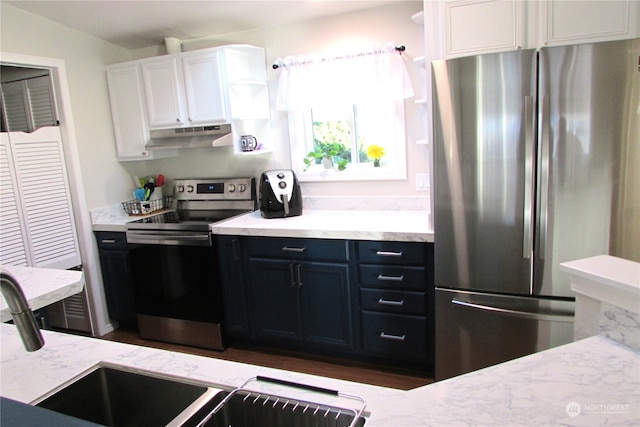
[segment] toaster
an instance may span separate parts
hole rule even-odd
[[[301,215],[303,208],[301,190],[295,174],[292,170],[270,170],[262,173],[259,187],[260,201],[260,211],[263,218],[281,218]]]

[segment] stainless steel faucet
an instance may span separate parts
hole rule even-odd
[[[6,301],[13,319],[26,350],[30,352],[36,351],[44,346],[44,339],[38,327],[33,313],[18,282],[12,275],[5,271],[0,271],[0,290]]]

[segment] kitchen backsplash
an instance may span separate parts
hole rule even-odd
[[[305,209],[324,210],[366,210],[399,211],[430,211],[430,202],[429,197],[401,196],[341,196],[335,197],[331,196],[307,197],[303,197],[303,204]]]

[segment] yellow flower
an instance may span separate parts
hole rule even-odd
[[[381,157],[385,155],[385,150],[383,147],[376,145],[372,145],[367,148],[367,153],[368,157],[379,160]]]

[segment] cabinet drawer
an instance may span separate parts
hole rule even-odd
[[[327,261],[345,261],[348,259],[347,250],[347,242],[343,240],[309,239],[273,238],[249,238],[247,244],[249,256],[254,257],[281,258],[300,260]]]
[[[363,345],[366,352],[402,359],[421,359],[426,360],[427,354],[426,318],[419,316],[409,316],[393,314],[387,314],[363,311],[362,315],[363,331]]]
[[[97,245],[99,249],[127,249],[126,233],[122,232],[95,232],[95,236],[97,241]]]
[[[371,310],[380,311],[403,314],[407,314],[426,315],[426,296],[424,292],[391,291],[379,289],[360,289],[361,301],[361,307],[366,310]]]
[[[357,241],[357,248],[358,258],[361,262],[385,264],[421,265],[425,265],[426,248],[425,244],[417,242],[401,242],[379,241]]]
[[[425,267],[387,266],[381,265],[360,265],[359,270],[360,284],[369,287],[383,287],[387,289],[412,289],[423,290],[427,287]]]

